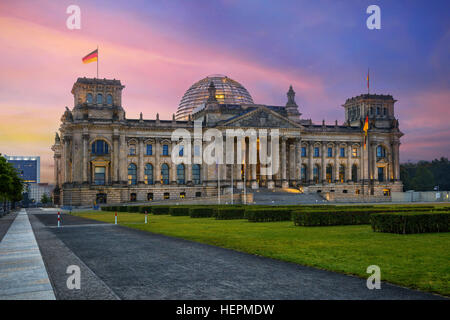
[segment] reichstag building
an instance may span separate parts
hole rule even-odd
[[[391,95],[365,94],[347,99],[342,106],[345,113],[345,123],[316,123],[302,117],[304,110],[297,105],[293,88],[288,89],[286,106],[256,104],[248,91],[238,82],[222,75],[211,75],[193,84],[182,97],[177,111],[170,120],[160,119],[158,113],[154,119],[144,119],[141,112],[140,119],[127,119],[122,102],[122,91],[125,87],[120,80],[78,78],[71,91],[74,97],[73,109],[66,108],[53,146],[55,183],[54,200],[61,205],[91,205],[95,203],[114,203],[214,196],[234,187],[236,193],[242,192],[245,184],[246,192],[259,189],[278,190],[294,188],[306,193],[320,193],[329,200],[374,201],[388,201],[392,191],[403,191],[400,179],[399,149],[401,133],[394,111],[395,101]],[[278,129],[280,169],[272,174],[261,174],[261,164],[211,164],[172,164],[171,153],[175,143],[171,139],[173,130],[182,129],[194,133],[194,123],[200,119],[203,131],[214,128],[224,132],[228,129]],[[363,129],[367,115],[369,120],[367,134]],[[193,157],[195,148],[191,148],[188,157]],[[201,142],[204,147],[210,142]]]

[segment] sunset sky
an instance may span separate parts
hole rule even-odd
[[[128,118],[137,118],[142,111],[145,118],[155,118],[157,111],[162,119],[171,119],[184,92],[195,82],[210,74],[224,74],[244,85],[258,104],[285,105],[287,88],[292,84],[303,116],[320,124],[323,118],[328,123],[344,120],[343,104],[347,98],[367,92],[365,79],[369,66],[371,71],[371,93],[392,94],[396,100],[396,114],[404,135],[400,151],[402,161],[430,160],[439,157],[450,157],[450,1],[391,1],[336,1],[192,0],[110,1],[24,1],[0,1],[0,153],[10,155],[41,155],[41,177],[43,182],[53,182],[53,156],[50,149],[65,107],[73,108],[73,98],[70,91],[77,77],[95,77],[97,64],[82,64],[81,58],[99,46],[99,62],[100,78],[119,78],[126,87],[123,92],[123,104]],[[368,30],[366,8],[373,3],[381,7],[381,30]],[[68,30],[66,8],[73,3],[81,8],[81,30]]]

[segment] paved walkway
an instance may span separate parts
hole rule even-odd
[[[4,237],[0,243],[0,300],[27,300],[31,299],[48,300],[54,300],[55,296],[37,243],[26,212],[23,208],[17,216]]]

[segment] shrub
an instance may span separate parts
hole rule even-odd
[[[149,215],[152,211],[152,206],[140,206],[139,209],[139,213],[143,213],[147,212]]]
[[[139,212],[140,208],[139,206],[128,206],[127,208],[127,212],[134,213]]]
[[[173,216],[189,216],[189,207],[174,206],[169,208],[169,214]]]
[[[107,206],[102,206],[101,209],[101,211],[112,211],[111,208],[113,207]]]
[[[282,221],[287,221],[291,220],[291,215],[292,209],[286,208],[280,208],[274,207],[272,208],[248,208],[245,212],[245,216],[249,221],[254,222]]]
[[[152,206],[151,209],[151,213],[155,215],[168,215],[170,207],[168,206]]]
[[[116,211],[123,212],[127,212],[128,210],[128,206],[118,206],[117,208],[118,210]]]
[[[237,207],[229,207],[231,208],[225,207],[219,207],[218,206],[216,214],[215,212],[215,218],[219,220],[238,219],[244,219],[245,217],[245,209],[243,208]]]
[[[441,232],[449,232],[450,218],[450,213],[438,212],[435,213],[431,212],[415,212],[411,213],[395,213],[373,214],[371,217],[371,225],[374,232],[382,232],[402,234],[422,233]]]
[[[291,214],[295,225],[300,226],[324,226],[345,225],[349,225],[370,224],[370,219],[371,211],[341,211],[343,212],[337,211],[330,212],[318,211],[295,211]]]
[[[189,209],[189,214],[191,218],[197,218],[212,217],[214,213],[215,209],[216,208],[210,207],[193,207]]]

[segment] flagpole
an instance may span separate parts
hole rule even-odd
[[[368,68],[367,82],[368,94],[370,94],[370,68]]]
[[[99,60],[98,45],[97,46],[97,79],[99,79],[98,70]]]

